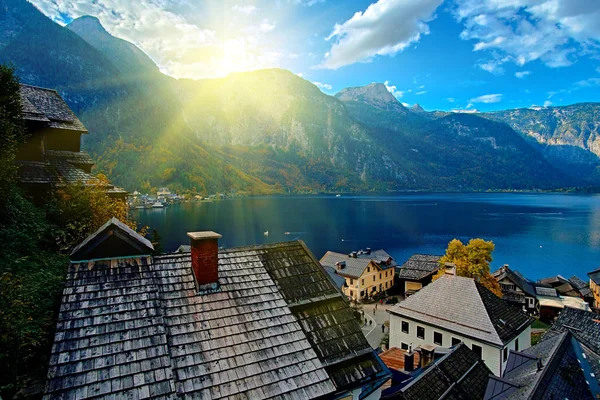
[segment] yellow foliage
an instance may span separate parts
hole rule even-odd
[[[480,238],[476,238],[470,240],[466,247],[459,239],[454,239],[449,242],[445,255],[439,261],[441,267],[437,274],[433,276],[434,281],[445,274],[445,263],[452,263],[456,265],[456,274],[459,276],[469,277],[474,279],[487,288],[499,297],[503,297],[500,286],[496,280],[491,274],[489,265],[492,260],[492,253],[495,247],[493,241],[486,241]]]

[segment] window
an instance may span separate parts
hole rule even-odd
[[[516,338],[515,343],[515,351],[519,351],[519,343],[518,338]]]
[[[473,344],[472,346],[472,350],[480,359],[482,356],[482,348],[480,346]]]
[[[360,295],[361,298],[364,297],[364,291],[362,291],[361,290]]]
[[[354,284],[353,279],[350,279],[350,285],[353,285]]]
[[[370,272],[370,267],[367,267],[367,272]]]
[[[436,344],[440,346],[442,346],[443,335],[442,334],[438,332],[434,332],[434,344]]]
[[[452,346],[455,346],[461,343],[461,340],[456,338],[452,337]]]
[[[503,349],[503,362],[506,362],[508,357],[508,346]]]
[[[401,344],[401,349],[406,350],[410,349],[409,348],[408,344],[407,344],[403,342]]]
[[[421,339],[424,339],[425,335],[425,329],[423,327],[417,326],[417,337]]]
[[[382,273],[379,274],[379,278],[381,281],[382,277]]]
[[[527,298],[528,302],[528,306],[529,308],[533,308],[535,305],[535,299],[531,297],[529,297]]]
[[[401,324],[401,331],[404,333],[408,334],[409,332],[409,323],[405,321],[402,321]]]
[[[373,280],[375,283],[376,279],[376,275],[373,275]]]
[[[365,286],[364,285],[364,279],[361,279],[361,285]]]

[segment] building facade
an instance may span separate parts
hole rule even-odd
[[[385,292],[393,286],[395,273],[395,263],[392,257],[388,255],[382,250],[378,250],[374,252],[368,250],[363,253],[354,252],[348,255],[329,251],[321,258],[320,262],[322,266],[333,269],[336,275],[344,278],[345,282],[341,289],[342,291],[349,299],[357,301],[363,300]]]
[[[390,346],[407,349],[425,345],[433,345],[447,348],[463,343],[479,356],[493,373],[500,376],[505,367],[510,350],[518,351],[530,347],[531,324],[533,320],[496,296],[487,289],[469,278],[450,275],[444,275],[409,298],[388,310],[390,314]]]

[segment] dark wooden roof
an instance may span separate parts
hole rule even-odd
[[[422,372],[412,381],[394,393],[394,388],[388,389],[382,399],[420,400],[425,399],[431,400],[442,399],[483,399],[491,372],[482,360],[465,345],[461,343]]]
[[[418,254],[414,254],[398,269],[398,276],[400,279],[413,280],[417,281],[436,273],[440,267],[439,262],[442,256]]]
[[[588,276],[595,284],[600,285],[600,267],[599,269],[592,271],[587,274]]]
[[[40,122],[45,122],[47,126],[53,128],[77,131],[83,133],[88,133],[85,127],[61,97],[55,90],[33,86],[21,84],[20,89],[21,101],[23,109],[23,116],[25,120],[30,120]]]
[[[219,250],[219,292],[198,293],[192,271],[190,253],[166,255],[152,258],[123,258],[71,264],[63,298],[52,356],[46,398],[89,396],[189,398],[280,398],[303,399],[331,395],[346,388],[387,378],[387,370],[369,347],[346,301],[334,286],[302,242],[293,242]]]
[[[526,294],[532,297],[536,297],[536,293],[535,291],[534,284],[522,275],[519,271],[510,269],[508,266],[504,266],[491,274],[499,281],[506,277],[510,280],[519,288]]]
[[[53,160],[63,160],[72,164],[79,165],[95,165],[92,159],[88,153],[83,151],[79,152],[68,151],[50,150],[45,150],[46,159]]]
[[[593,295],[590,288],[588,283],[576,276],[573,276],[569,278],[569,282],[575,287],[584,298],[587,297],[592,297]]]
[[[497,296],[481,284],[476,283],[477,290],[489,317],[495,329],[503,343],[507,343],[519,335],[525,327],[529,326],[533,323],[534,319],[520,312],[520,310],[504,301]]]

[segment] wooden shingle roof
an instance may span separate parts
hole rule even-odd
[[[369,346],[346,301],[334,286],[302,242],[276,244],[219,250],[219,292],[198,293],[191,267],[190,253],[165,255],[152,258],[127,258],[71,264],[55,338],[46,399],[79,394],[90,396],[189,398],[279,398],[302,399],[319,397],[388,377],[385,368]],[[100,384],[88,384],[88,376],[102,377]]]
[[[88,133],[85,127],[62,98],[56,90],[21,84],[20,89],[21,101],[23,109],[23,118],[27,120],[46,122],[47,126],[53,128],[71,130],[77,131],[83,133]]]
[[[413,280],[420,280],[437,272],[440,267],[439,262],[442,256],[419,254],[414,254],[398,269],[398,276],[400,279]]]

